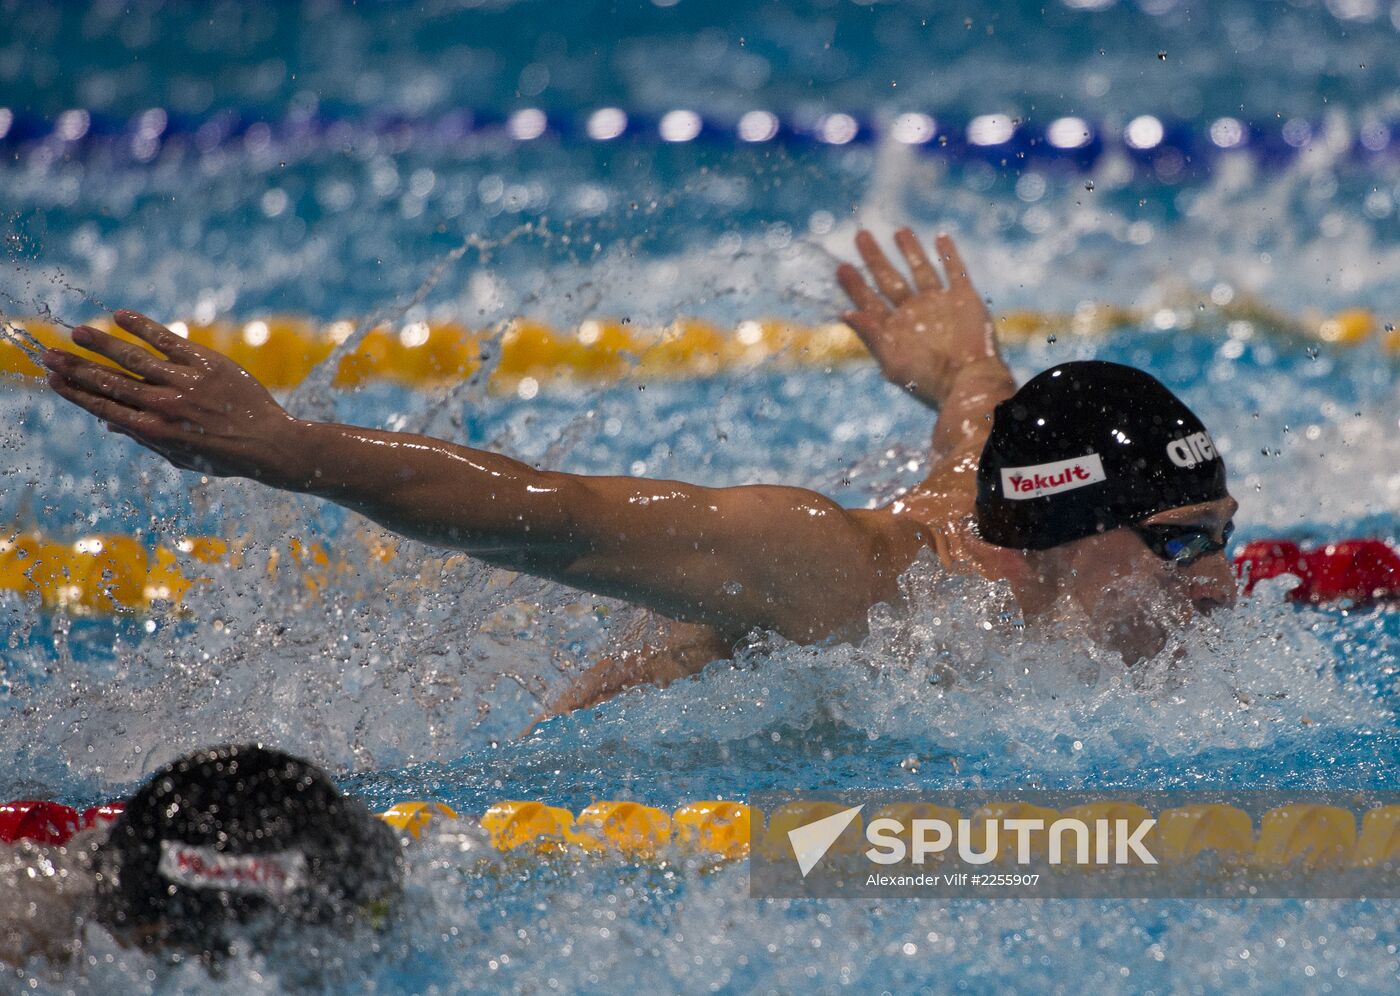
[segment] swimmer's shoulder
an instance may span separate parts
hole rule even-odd
[[[1032,566],[1021,550],[992,545],[982,538],[975,525],[975,515],[970,502],[965,502],[957,495],[919,485],[907,492],[878,512],[906,524],[905,528],[916,527],[920,548],[932,551],[945,571],[956,574],[977,574],[989,579],[1008,581],[1019,588],[1031,585],[1034,580]],[[909,561],[919,554],[916,550]]]
[[[957,562],[958,539],[942,502],[934,501],[913,491],[880,508],[869,510],[852,510],[852,516],[871,536],[875,557],[878,563],[891,566],[900,574],[916,559],[928,552],[934,553],[945,569],[951,569]]]

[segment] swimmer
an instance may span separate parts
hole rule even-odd
[[[18,965],[39,954],[56,961],[76,951],[81,923],[98,922],[122,944],[173,957],[195,956],[211,962],[225,956],[237,940],[263,950],[288,923],[344,928],[381,917],[398,894],[402,873],[400,846],[392,830],[357,801],[343,796],[323,771],[305,761],[256,745],[214,747],[180,758],[149,777],[114,822],[80,832],[62,846],[0,845],[0,892],[8,898],[0,916],[0,961]]]
[[[1052,607],[1067,600],[1085,610],[1096,639],[1132,664],[1160,653],[1172,628],[1235,600],[1235,582],[1224,552],[1236,504],[1226,490],[1224,465],[1202,423],[1156,379],[1132,368],[1096,362],[1060,364],[1018,388],[997,347],[992,319],[949,236],[937,237],[938,267],[906,228],[895,235],[909,275],[896,268],[867,231],[856,242],[874,285],[854,266],[841,265],[836,276],[855,308],[844,314],[889,378],[938,412],[927,479],[882,509],[847,509],[810,490],[772,485],[713,488],[672,481],[577,475],[537,469],[503,455],[418,435],[296,419],[234,361],[135,312],[118,311],[114,320],[149,348],[79,325],[73,342],[117,363],[116,371],[57,348],[42,355],[54,391],[177,466],[211,476],[236,476],[333,501],[412,539],[462,550],[487,563],[649,608],[654,632],[640,644],[607,656],[548,708],[546,716],[589,706],[635,684],[666,684],[727,656],[753,631],[772,631],[798,643],[860,640],[873,604],[900,602],[899,576],[926,550],[949,570],[1007,582],[1029,624],[1050,618]]]

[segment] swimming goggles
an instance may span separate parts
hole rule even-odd
[[[1234,524],[1232,520],[1224,526],[1219,539],[1210,531],[1196,526],[1164,524],[1153,525],[1133,524],[1130,527],[1156,555],[1179,566],[1186,566],[1209,554],[1224,551],[1234,531]]]

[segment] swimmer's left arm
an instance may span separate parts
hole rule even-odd
[[[713,488],[676,481],[579,475],[539,470],[502,455],[419,436],[313,422],[300,429],[304,458],[292,477],[277,471],[282,486],[334,500],[403,535],[464,550],[481,560],[650,608],[669,618],[711,627],[733,641],[755,628],[771,629],[800,643],[863,631],[869,606],[899,597],[897,579],[925,544],[920,524],[887,511],[846,510],[822,495],[804,489],[765,485]]]

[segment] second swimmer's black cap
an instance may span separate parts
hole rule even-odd
[[[982,538],[995,545],[1026,549],[1044,549],[1135,522],[1168,509],[1227,497],[1225,466],[1202,422],[1158,380],[1135,368],[1103,361],[1074,361],[1055,366],[1034,377],[995,409],[992,428],[979,462],[975,519]]]
[[[358,801],[343,795],[325,773],[314,765],[284,753],[254,745],[213,747],[178,759],[154,774],[131,798],[98,851],[97,914],[99,921],[149,947],[168,945],[216,956],[227,951],[236,931],[261,919],[275,930],[278,923],[348,924],[397,895],[402,875],[400,846],[394,832]]]

